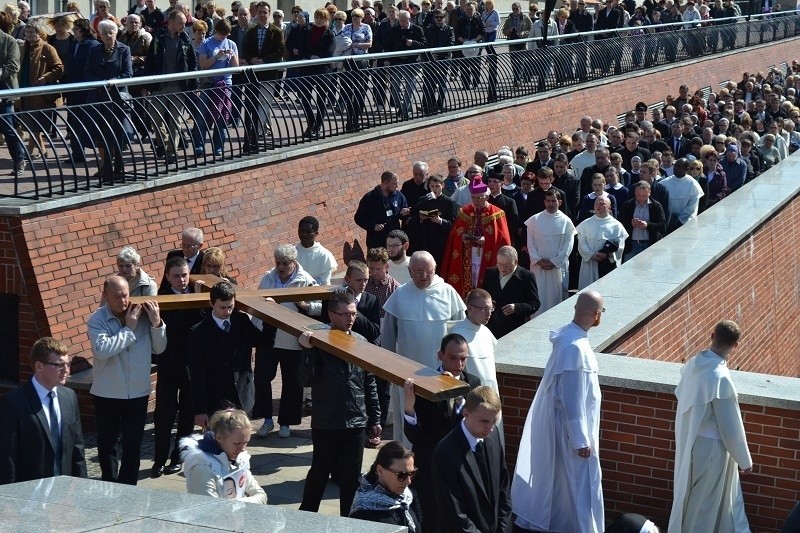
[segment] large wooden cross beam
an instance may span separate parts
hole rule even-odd
[[[278,302],[329,299],[338,288],[333,286],[314,286],[300,288],[253,290],[237,290],[235,307],[254,316],[271,325],[296,336],[310,330],[314,332],[311,342],[313,346],[353,364],[396,385],[402,386],[407,378],[413,378],[417,395],[432,401],[442,400],[466,394],[468,386],[462,382],[388,350],[337,331],[330,330],[319,321],[281,306]],[[209,305],[209,293],[190,293],[183,295],[161,295],[153,297],[131,297],[131,303],[140,303],[147,300],[157,300],[160,310],[172,310],[204,307]],[[202,281],[205,290],[223,279],[207,275],[191,275],[191,282]],[[274,302],[265,299],[272,298]]]

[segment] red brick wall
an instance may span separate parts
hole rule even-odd
[[[361,245],[364,233],[352,224],[352,214],[361,196],[375,185],[382,170],[395,169],[404,180],[410,177],[412,161],[429,160],[432,171],[446,171],[446,160],[454,154],[468,161],[477,147],[494,151],[502,145],[530,144],[554,128],[569,132],[586,112],[610,122],[621,111],[632,108],[636,101],[655,102],[687,81],[694,87],[713,85],[727,79],[738,79],[744,66],[751,71],[761,70],[796,54],[796,40],[651,74],[577,90],[556,97],[514,106],[421,129],[384,137],[374,135],[362,142],[256,168],[206,178],[202,180],[36,216],[0,220],[0,241],[5,250],[13,246],[13,257],[1,257],[11,262],[10,275],[19,284],[10,288],[21,292],[24,315],[21,365],[26,366],[26,353],[33,339],[48,333],[62,338],[72,346],[73,353],[89,354],[85,325],[87,317],[99,301],[101,278],[113,272],[114,256],[123,244],[133,245],[141,253],[145,270],[160,279],[166,252],[177,246],[181,230],[192,225],[204,229],[209,245],[221,246],[228,254],[231,267],[243,286],[253,286],[271,263],[271,251],[276,244],[296,241],[296,221],[307,213],[319,217],[322,225],[321,239],[341,260],[346,247]]]
[[[800,206],[795,199],[715,264],[709,274],[700,277],[671,302],[665,305],[623,338],[604,350],[610,352],[626,352],[641,358],[680,362],[696,347],[705,343],[719,317],[734,319],[746,333],[744,341],[731,358],[731,368],[754,372],[795,377],[800,376],[800,361],[795,355],[800,352],[800,338],[787,332],[797,331],[800,326],[796,288],[799,282],[795,254],[787,253],[787,244],[800,240],[800,228],[795,222],[800,214]],[[667,265],[679,269],[682,265]],[[729,201],[736,202],[735,194]]]
[[[674,458],[674,424],[676,401],[673,394],[669,394],[602,386],[600,451],[607,522],[626,512],[636,512],[649,517],[666,532],[672,501]],[[752,530],[757,532],[780,531],[783,522],[800,497],[800,459],[795,458],[800,445],[800,422],[796,411],[742,404],[741,408],[754,465],[754,472],[742,481],[747,516]],[[506,438],[507,462],[513,470],[523,425],[540,379],[500,373],[499,378]]]

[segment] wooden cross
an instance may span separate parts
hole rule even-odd
[[[285,289],[237,290],[235,307],[260,319],[264,322],[296,336],[306,331],[313,331],[311,342],[313,346],[342,359],[396,385],[403,386],[407,378],[413,378],[415,393],[428,400],[437,401],[466,395],[469,386],[462,382],[388,350],[338,331],[328,329],[319,321],[281,306],[279,302],[286,302],[329,299],[341,287],[327,286],[312,286]],[[148,299],[157,301],[161,310],[173,310],[205,307],[209,305],[208,292],[185,294],[131,297],[131,303],[140,304]],[[224,279],[209,275],[191,275],[191,282],[202,282],[204,291]],[[275,302],[265,300],[271,297]]]

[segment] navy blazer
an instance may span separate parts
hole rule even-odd
[[[116,40],[111,56],[107,60],[104,55],[105,49],[105,45],[101,43],[97,46],[90,48],[87,69],[87,81],[98,81],[116,79],[127,79],[133,76],[132,58],[130,48],[126,45]],[[107,92],[104,88],[90,93],[90,102],[97,102],[108,101]]]
[[[0,403],[0,484],[19,482],[50,477],[54,475],[55,446],[44,409],[31,380],[5,396]],[[75,392],[65,386],[58,386],[57,391],[61,420],[61,474],[77,477],[87,477],[79,408]]]

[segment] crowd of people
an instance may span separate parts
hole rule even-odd
[[[348,262],[341,289],[328,301],[286,302],[284,307],[318,319],[339,330],[462,380],[472,388],[467,397],[434,403],[415,396],[413,378],[395,386],[313,346],[313,330],[294,337],[236,310],[237,281],[228,274],[224,250],[206,246],[202,230],[190,227],[181,234],[181,247],[167,254],[161,284],[142,270],[139,253],[127,245],[116,256],[117,274],[104,280],[102,305],[89,318],[88,331],[94,357],[92,386],[102,480],[133,484],[137,483],[149,394],[151,353],[158,363],[153,478],[185,471],[188,491],[266,504],[266,494],[253,478],[245,448],[252,435],[262,438],[274,431],[272,385],[279,365],[282,375],[277,437],[286,439],[302,417],[305,387],[310,387],[313,456],[300,509],[316,512],[331,474],[340,486],[340,514],[406,525],[413,530],[559,530],[605,530],[598,445],[600,395],[596,361],[585,334],[601,321],[603,296],[586,289],[576,299],[574,321],[552,335],[553,352],[526,424],[515,476],[506,471],[500,394],[495,366],[495,345],[499,339],[653,245],[800,148],[797,62],[789,72],[745,73],[740,81],[707,95],[683,85],[659,107],[640,102],[619,127],[585,115],[575,132],[552,131],[530,151],[524,146],[500,148],[491,164],[488,150],[476,150],[471,165],[450,157],[446,173],[431,173],[429,163],[416,161],[406,182],[389,170],[360,201],[353,220],[366,233],[366,257]],[[722,367],[739,342],[739,327],[725,320],[716,326],[709,349],[688,363],[678,390],[675,502],[672,515],[677,529],[710,531],[746,529],[736,465],[747,473],[752,466],[732,383]],[[33,431],[24,410],[3,407],[4,427],[19,428],[2,435],[2,483],[57,474],[86,475],[75,397],[63,385],[70,370],[66,347],[51,338],[33,346],[34,379],[10,403],[25,393],[39,403],[47,424]],[[167,25],[144,55],[144,68],[170,69],[237,62],[237,48],[227,48],[231,25],[222,17],[213,24],[215,34],[195,46],[184,30],[190,18],[178,7],[166,15]],[[274,266],[263,275],[259,289],[329,285],[339,266],[334,255],[317,241],[321,224],[309,215],[298,222],[298,243],[274,246]],[[79,19],[73,27],[99,28],[103,42],[87,52],[108,75],[134,53],[117,40],[116,22],[107,16],[99,20]],[[197,293],[191,274],[215,274],[225,280],[210,288],[208,308],[161,311],[156,298],[132,305],[129,297]],[[242,36],[260,51],[247,60],[254,64],[272,39],[268,5],[256,3],[257,24]],[[235,86],[221,78],[205,103],[225,122],[234,111],[224,105]],[[383,445],[375,462],[362,477],[363,447],[381,445],[380,434],[391,419],[395,440]],[[331,31],[326,13],[305,34],[317,48]],[[686,472],[710,456],[702,484]],[[108,150],[105,169],[113,174],[119,153]],[[151,89],[181,94],[183,81]],[[152,0],[138,15],[152,28]],[[414,6],[398,19],[401,29],[414,13]],[[40,440],[38,447],[20,446],[28,438]],[[709,368],[722,385],[705,381]],[[205,433],[200,441],[191,436],[198,425]],[[224,143],[224,127],[218,127],[216,142]]]
[[[534,2],[526,15],[516,1],[509,16],[501,19],[492,1],[467,2],[437,0],[384,6],[380,0],[352,0],[351,9],[339,11],[331,2],[310,13],[295,5],[288,15],[264,2],[232,2],[230,14],[213,2],[192,5],[175,0],[163,11],[151,0],[139,0],[123,17],[115,18],[108,0],[96,0],[93,13],[86,19],[72,1],[66,7],[70,14],[38,19],[24,1],[6,5],[0,20],[3,88],[17,88],[118,79],[287,62],[285,69],[164,82],[110,92],[105,89],[33,95],[3,102],[5,115],[20,110],[18,130],[28,141],[25,150],[13,132],[14,120],[2,124],[14,174],[19,176],[29,161],[50,157],[49,148],[63,117],[54,111],[65,104],[70,163],[84,165],[89,151],[98,154],[97,177],[110,184],[125,177],[124,153],[133,141],[152,146],[154,156],[174,165],[181,149],[218,158],[232,148],[228,140],[232,128],[243,127],[243,152],[250,155],[265,148],[273,135],[271,121],[276,106],[285,100],[303,110],[305,139],[318,139],[328,115],[335,112],[345,115],[344,133],[358,131],[368,122],[363,112],[368,97],[378,113],[395,113],[402,118],[446,111],[448,87],[459,79],[465,89],[474,89],[489,71],[489,101],[496,97],[497,62],[480,60],[478,48],[456,52],[424,53],[429,48],[492,42],[501,34],[509,45],[515,83],[538,82],[541,86],[553,73],[552,59],[537,60],[525,50],[543,47],[540,41],[516,44],[512,41],[530,37],[576,35],[553,42],[571,46],[586,42],[579,33],[609,30],[590,39],[599,40],[615,37],[621,28],[640,28],[642,40],[611,47],[615,52],[574,47],[554,72],[559,82],[585,79],[589,70],[619,72],[622,55],[629,53],[635,65],[649,67],[661,53],[671,62],[681,45],[690,56],[732,47],[737,34],[727,18],[740,13],[732,0],[704,3],[648,0],[638,7],[633,0],[609,0],[591,14],[583,1],[570,0],[547,22]],[[378,62],[368,60],[366,53],[406,51],[412,54]],[[304,60],[347,56],[342,64],[304,65]],[[456,67],[436,67],[435,61],[464,58]],[[715,33],[688,31],[709,24],[720,29]],[[366,71],[367,67],[402,66],[390,71]],[[681,20],[692,26],[658,28]],[[765,0],[764,13],[781,9]],[[422,99],[415,103],[418,83],[423,89]],[[658,34],[658,40],[643,39],[646,33]]]

